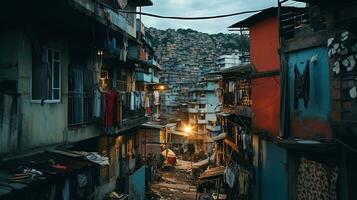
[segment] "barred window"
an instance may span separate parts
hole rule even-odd
[[[32,100],[36,101],[55,102],[60,102],[61,96],[61,54],[59,50],[52,49],[47,48],[43,48],[40,56],[33,56],[32,77]]]

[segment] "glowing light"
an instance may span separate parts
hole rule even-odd
[[[164,85],[160,85],[159,88],[160,90],[164,90],[165,88],[165,86]]]
[[[102,56],[103,55],[103,51],[102,50],[98,50],[97,53],[98,56]]]
[[[189,133],[192,131],[192,127],[190,126],[185,126],[184,128],[184,132]]]

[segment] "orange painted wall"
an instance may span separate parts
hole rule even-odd
[[[253,126],[255,132],[263,132],[268,133],[273,136],[279,136],[280,96],[280,79],[279,74],[275,76],[258,78],[252,79],[252,98]],[[250,27],[250,46],[251,62],[255,67],[258,72],[277,70],[280,68],[280,61],[278,51],[279,46],[278,27],[278,18],[273,17],[259,22]]]
[[[280,76],[274,76],[272,77],[258,78],[252,80],[252,94],[251,92],[252,100],[252,109],[253,115],[252,120],[255,133],[256,132],[263,132],[271,134],[273,136],[279,136],[279,127],[280,105]]]

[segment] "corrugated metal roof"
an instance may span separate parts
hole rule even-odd
[[[277,16],[278,7],[271,7],[266,9],[265,9],[256,14],[253,15],[247,18],[232,25],[227,28],[244,28],[249,27],[253,24],[257,22],[270,17]]]
[[[205,171],[200,175],[199,179],[212,179],[221,178],[219,177],[223,176],[225,168],[224,166],[221,166],[217,167],[211,168]]]
[[[247,73],[252,71],[253,65],[251,64],[242,64],[240,65],[239,65],[223,69],[222,69],[219,71],[208,73],[211,74],[220,74],[225,75],[223,74],[238,73]]]
[[[258,22],[268,18],[277,16],[278,14],[278,7],[270,7],[263,10],[258,13],[251,16],[228,27],[229,28],[248,28],[252,25]],[[302,8],[287,6],[285,6],[283,7],[285,11],[288,10],[298,10],[302,9]]]
[[[36,183],[46,181],[51,181],[56,177],[64,175],[81,169],[93,165],[90,161],[84,159],[84,157],[76,157],[66,156],[63,154],[56,152],[43,152],[38,154],[1,162],[0,167],[0,196],[8,194],[16,190],[20,190]],[[36,170],[42,172],[42,174],[34,177],[29,174],[23,173],[18,169],[22,167],[23,169],[24,167]]]

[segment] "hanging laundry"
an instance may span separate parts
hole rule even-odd
[[[243,150],[246,150],[247,148],[247,138],[245,137],[249,137],[244,133],[242,135],[243,146]]]
[[[241,196],[245,196],[249,194],[249,186],[250,182],[249,173],[247,170],[240,168],[239,171],[238,176],[239,186],[238,184],[239,188],[239,195]]]
[[[310,96],[309,97],[310,91],[310,71],[309,62],[308,60],[304,70],[302,74],[301,75],[295,63],[294,72],[295,72],[294,89],[294,108],[297,109],[298,107],[298,105],[299,99],[303,98],[304,103],[304,107],[306,108],[308,107],[308,103]]]
[[[101,102],[102,98],[101,93],[98,88],[94,90],[94,94],[93,111],[93,116],[98,118],[101,117],[101,110],[102,106]]]
[[[235,91],[235,82],[233,81],[229,81],[228,86],[228,91],[231,93]]]
[[[234,166],[227,166],[225,169],[224,173],[224,177],[225,181],[231,189],[232,188],[233,188],[235,181],[236,177],[235,176],[237,172],[236,167]]]
[[[130,97],[130,102],[129,100],[130,104],[130,110],[135,110],[135,97],[133,92],[131,92],[129,93]]]
[[[145,92],[143,91],[141,91],[140,96],[141,94],[140,98],[141,96],[141,108],[145,108]]]
[[[336,187],[337,179],[337,167],[329,167],[317,162],[303,158],[301,158],[300,164],[298,170],[297,189],[296,187],[297,199],[300,200],[308,200],[323,199],[332,200],[337,199]]]
[[[114,126],[118,122],[117,119],[117,113],[112,111],[116,111],[117,109],[117,100],[118,96],[116,92],[114,91],[107,91],[103,94],[105,94],[105,110],[104,121],[104,125],[106,128]]]
[[[149,95],[146,95],[145,97],[145,101],[144,105],[146,113],[145,112],[146,116],[151,116],[152,114],[152,112],[150,106],[150,99]]]
[[[154,91],[154,105],[159,105],[159,99],[160,95],[158,91]]]

